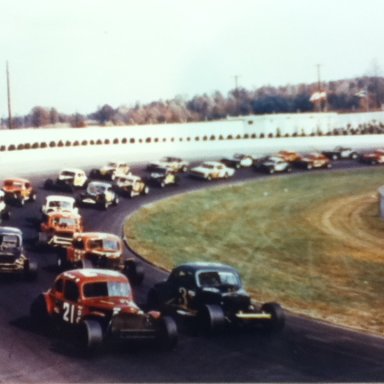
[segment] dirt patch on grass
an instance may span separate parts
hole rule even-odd
[[[332,200],[315,208],[308,214],[307,219],[311,224],[316,226],[322,232],[344,244],[344,247],[350,252],[350,256],[367,260],[378,262],[383,262],[382,250],[384,242],[383,238],[384,230],[384,219],[382,222],[379,216],[378,197],[372,193],[367,193],[361,195]]]

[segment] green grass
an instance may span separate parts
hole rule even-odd
[[[346,242],[319,229],[316,220],[316,213],[343,197],[357,196],[370,192],[374,195],[378,187],[384,184],[384,170],[379,168],[331,173],[314,173],[284,177],[273,177],[263,180],[252,181],[239,185],[212,188],[175,197],[141,209],[125,223],[125,234],[131,247],[156,264],[169,269],[183,262],[198,260],[214,260],[230,264],[239,269],[247,287],[259,301],[274,300],[297,312],[351,326],[384,334],[384,320],[379,313],[382,301],[382,283],[384,271],[384,261],[372,256],[368,250],[349,246]],[[366,230],[377,229],[384,231],[384,226],[378,215],[377,202],[368,206],[371,213],[362,218]]]

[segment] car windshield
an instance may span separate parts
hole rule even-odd
[[[76,219],[72,218],[58,217],[53,220],[54,225],[62,227],[71,227],[75,226],[77,222]]]
[[[131,296],[131,289],[129,284],[125,282],[106,282],[96,282],[88,283],[84,284],[83,290],[83,294],[85,298],[100,297],[127,297]]]
[[[92,195],[104,193],[105,189],[106,191],[106,186],[101,184],[89,184],[87,190],[88,194],[94,194]]]
[[[118,240],[111,238],[106,238],[104,239],[91,239],[88,244],[91,249],[101,249],[111,251],[117,251],[120,249]]]
[[[214,165],[207,163],[203,163],[201,166],[201,167],[209,169],[213,169],[215,168]]]
[[[117,168],[118,164],[115,162],[109,162],[107,165],[108,167]]]
[[[10,234],[3,234],[5,235],[0,235],[0,249],[3,250],[7,250],[16,248],[20,246],[20,240],[18,236]]]
[[[75,173],[71,171],[62,171],[60,174],[60,176],[68,177],[72,177],[72,179],[75,175]]]
[[[49,207],[54,208],[70,209],[74,208],[73,207],[72,203],[68,201],[57,200],[53,200],[48,203]]]
[[[203,271],[198,274],[197,280],[200,287],[219,287],[224,285],[228,285],[238,287],[240,287],[240,283],[239,278],[234,272],[226,271]]]

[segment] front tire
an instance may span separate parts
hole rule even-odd
[[[103,330],[101,325],[99,321],[92,319],[85,319],[80,326],[80,334],[78,340],[80,348],[88,352],[94,352],[100,347],[103,342]]]
[[[207,334],[219,331],[224,326],[225,322],[225,318],[223,310],[219,305],[209,304],[200,309],[198,313],[198,323],[200,330]]]
[[[261,311],[267,313],[271,315],[271,319],[265,324],[265,329],[271,331],[275,332],[279,331],[283,329],[285,324],[285,317],[284,312],[282,308],[278,303],[270,302],[268,303],[264,303],[261,308]]]

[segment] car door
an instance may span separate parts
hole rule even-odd
[[[66,279],[64,281],[62,295],[57,295],[57,303],[61,319],[64,323],[71,324],[75,324],[79,322],[81,317],[83,307],[79,306],[80,293],[78,284],[72,280]]]

